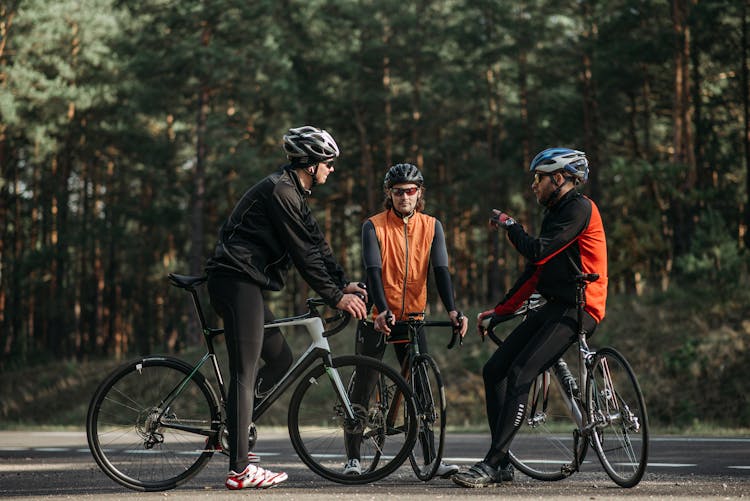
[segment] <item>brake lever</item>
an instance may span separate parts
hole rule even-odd
[[[458,337],[459,343],[459,347],[463,347],[463,336],[460,336],[460,331],[462,327],[464,317],[463,313],[459,311],[457,317],[458,326],[453,326],[451,339],[446,348],[451,349],[456,345],[456,340]]]

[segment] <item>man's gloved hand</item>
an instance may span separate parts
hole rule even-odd
[[[506,229],[516,223],[514,219],[507,214],[497,209],[492,209],[492,213],[490,219],[490,224],[495,228],[499,228],[501,227]]]

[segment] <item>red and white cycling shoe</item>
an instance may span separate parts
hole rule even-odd
[[[252,464],[249,464],[240,474],[231,470],[227,477],[225,484],[228,489],[235,490],[246,488],[253,488],[264,489],[273,487],[284,481],[288,478],[287,474],[283,472],[275,473]]]

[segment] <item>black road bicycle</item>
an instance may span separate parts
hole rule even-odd
[[[409,456],[413,471],[419,480],[428,481],[434,477],[443,457],[446,425],[446,401],[444,385],[437,363],[429,354],[420,352],[420,339],[422,335],[422,327],[449,327],[453,329],[453,336],[447,348],[453,348],[459,336],[460,329],[456,329],[450,321],[426,321],[423,313],[410,313],[407,320],[395,322],[394,326],[405,325],[407,338],[400,341],[409,343],[408,356],[404,359],[401,373],[413,390],[418,420],[418,438]],[[387,338],[388,342],[399,342],[398,340]]]
[[[171,284],[191,294],[207,346],[207,353],[193,366],[172,356],[146,356],[122,365],[105,378],[94,394],[88,409],[86,428],[89,447],[98,465],[111,478],[126,487],[142,491],[159,491],[174,488],[197,474],[215,452],[228,452],[225,403],[226,389],[214,348],[214,339],[223,333],[223,329],[207,327],[196,289],[207,277],[169,274]],[[375,359],[359,356],[333,357],[327,338],[343,329],[351,317],[342,312],[324,321],[316,310],[325,304],[319,299],[307,299],[307,313],[270,322],[265,327],[304,326],[311,338],[311,344],[275,386],[263,396],[255,399],[253,422],[257,421],[282,394],[297,382],[288,408],[288,426],[291,442],[300,459],[315,473],[329,480],[346,484],[360,484],[379,480],[396,470],[410,454],[417,437],[416,410],[411,389],[397,371]],[[346,458],[344,434],[353,430],[363,435],[362,475],[345,475],[341,470]],[[378,383],[364,403],[351,404],[345,383],[352,380],[357,371],[376,373]],[[215,376],[218,392],[201,371],[206,362]],[[255,428],[251,426],[248,439],[251,449],[256,437]],[[324,322],[333,326],[325,331]]]
[[[511,444],[510,460],[517,469],[535,479],[552,481],[566,478],[579,470],[584,461],[589,446],[595,450],[602,466],[613,481],[620,486],[628,488],[637,485],[644,475],[647,465],[649,442],[649,428],[644,398],[633,369],[621,353],[610,347],[593,350],[587,345],[586,332],[582,327],[586,284],[599,278],[598,274],[584,274],[576,277],[577,291],[577,304],[578,342],[573,345],[577,350],[578,371],[575,377],[563,357],[538,376],[531,388],[524,422]],[[544,301],[539,295],[535,295],[523,306],[511,315],[494,319],[495,324],[522,315],[532,314],[543,305]],[[502,342],[489,327],[490,318],[484,324],[488,334],[499,346]]]

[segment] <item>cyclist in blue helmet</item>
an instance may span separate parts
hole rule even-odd
[[[570,183],[574,186],[587,182],[589,173],[588,162],[584,152],[566,148],[547,148],[535,156],[530,165],[530,170],[537,180],[542,176],[549,176],[555,188],[548,196],[539,201],[542,205],[547,206],[557,200],[566,183]],[[554,174],[560,173],[560,177],[554,176]]]
[[[484,336],[482,321],[513,313],[536,289],[547,301],[545,305],[515,328],[485,364],[483,371],[488,421],[491,433],[491,445],[483,460],[453,477],[454,482],[465,487],[486,487],[513,480],[514,474],[508,453],[513,438],[524,418],[531,384],[538,374],[552,365],[576,340],[577,313],[575,276],[584,273],[598,273],[601,279],[588,285],[583,326],[590,335],[604,316],[607,291],[607,254],[605,233],[598,208],[593,201],[579,193],[575,188],[588,180],[588,162],[584,152],[566,148],[547,148],[535,156],[530,165],[530,172],[535,176],[531,186],[538,202],[546,208],[539,235],[535,237],[526,233],[522,225],[502,211],[494,210],[490,222],[494,227],[506,230],[509,241],[527,261],[524,271],[497,306],[478,315],[478,328]]]

